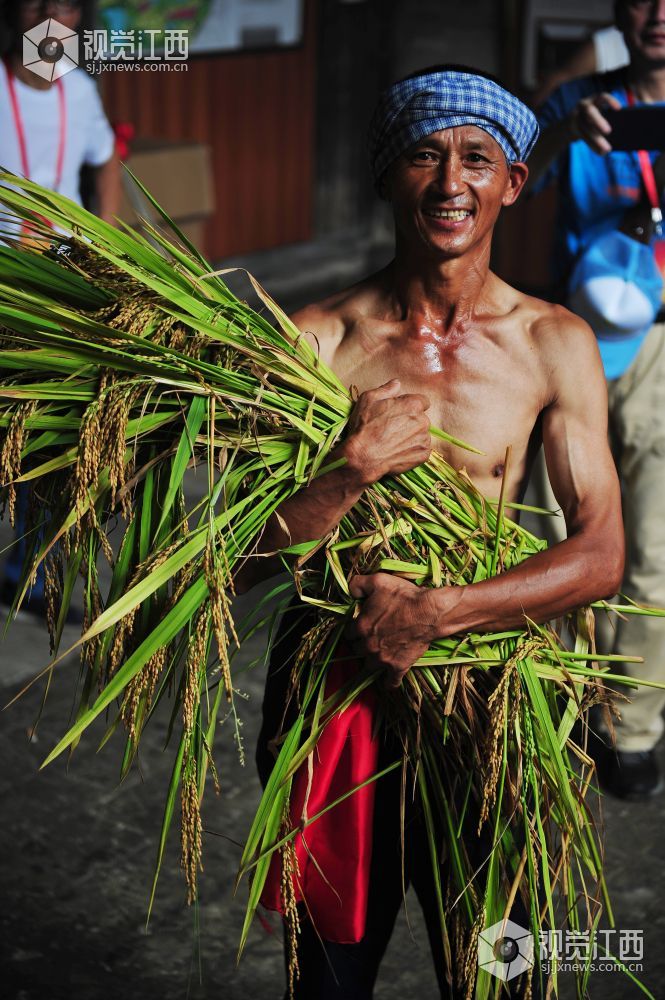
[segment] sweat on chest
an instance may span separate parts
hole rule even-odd
[[[418,335],[393,332],[387,334],[383,331],[364,327],[347,339],[335,358],[337,371],[348,385],[355,384],[361,392],[397,376],[408,388],[404,391],[424,391],[426,386],[434,388],[441,377],[450,377],[468,367],[471,360],[469,348],[456,337],[443,338],[425,334]]]

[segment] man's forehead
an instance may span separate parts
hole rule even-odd
[[[481,148],[494,153],[499,156],[504,157],[503,152],[497,141],[486,131],[477,125],[469,124],[465,125],[457,125],[435,131],[423,137],[413,144],[413,149],[426,145],[460,146]]]
[[[538,137],[538,125],[533,112],[520,100],[496,82],[472,71],[453,69],[425,71],[397,82],[383,92],[373,115],[368,138],[373,177],[377,186],[388,166],[422,137],[432,134],[438,129],[453,129],[457,126],[475,126],[491,136],[497,143],[508,163],[525,162]]]

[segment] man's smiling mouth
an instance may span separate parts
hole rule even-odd
[[[434,218],[449,219],[453,221],[460,221],[472,215],[473,214],[471,210],[463,209],[449,210],[451,209],[423,208],[423,214]]]

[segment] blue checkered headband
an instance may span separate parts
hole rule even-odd
[[[535,116],[528,107],[501,86],[484,77],[458,71],[443,71],[427,73],[395,83],[381,95],[371,123],[368,136],[370,159],[374,179],[377,184],[385,170],[401,153],[426,136],[440,130],[465,125],[476,125],[491,135],[503,151],[509,163],[526,160],[537,139],[539,130]]]

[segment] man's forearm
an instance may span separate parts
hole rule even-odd
[[[393,379],[380,386],[361,393],[351,413],[346,429],[347,437],[330,455],[331,461],[344,458],[344,464],[315,479],[310,485],[280,505],[235,577],[236,589],[241,592],[260,580],[277,572],[281,566],[280,558],[270,554],[293,545],[324,538],[360,498],[365,488],[378,481],[386,474],[397,474],[418,466],[429,457],[432,445],[427,414],[428,399],[418,394],[402,394],[399,379]]]
[[[525,188],[526,192],[531,191],[550,165],[566,148],[569,144],[577,138],[572,118],[568,117],[562,121],[550,126],[543,131],[528,162],[529,174]]]
[[[281,504],[276,513],[268,521],[264,531],[251,551],[248,558],[235,577],[236,591],[243,592],[261,580],[277,573],[283,565],[278,555],[269,555],[289,546],[322,538],[337,526],[342,517],[350,510],[359,499],[366,485],[357,469],[347,461],[344,465],[323,475]],[[331,462],[348,456],[343,444],[330,455]]]
[[[115,151],[110,159],[95,170],[95,185],[98,205],[97,209],[99,217],[108,223],[115,224],[115,217],[120,209],[121,184],[120,165]]]
[[[518,566],[490,580],[459,587],[447,587],[428,592],[431,599],[433,637],[440,638],[461,632],[481,632],[524,627],[525,618],[541,623],[554,619],[571,610],[597,600],[612,596],[620,587],[623,568],[623,541],[620,535],[614,547],[594,543],[588,535],[580,532],[548,550],[533,556]]]

